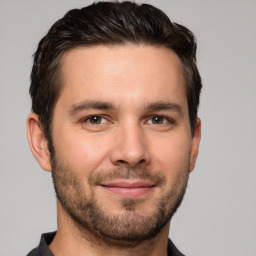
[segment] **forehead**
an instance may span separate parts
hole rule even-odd
[[[183,72],[183,68],[180,60],[174,52],[164,47],[160,47],[139,45],[105,46],[101,46],[84,47],[80,47],[70,50],[63,56],[61,65],[62,85],[63,85],[60,99],[68,104],[74,104],[85,99],[94,100],[104,100],[115,101],[116,104],[135,103],[151,101],[160,101],[186,100],[186,93]]]

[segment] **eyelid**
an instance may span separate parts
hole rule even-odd
[[[177,122],[174,119],[168,116],[163,115],[159,114],[155,114],[153,115],[149,115],[146,119],[145,123],[147,124],[158,125],[164,125],[169,123],[170,124],[174,124]],[[92,114],[82,118],[80,121],[82,123],[87,123],[91,125],[95,125],[91,123],[90,124],[89,119],[92,117],[99,117],[105,120],[106,121],[97,125],[102,125],[109,123],[112,123],[111,118],[103,114]],[[156,117],[160,117],[164,119],[164,123],[160,124],[153,124],[152,119],[152,118]],[[152,120],[151,121],[151,122],[148,121]],[[96,127],[97,124],[95,124]]]
[[[80,122],[83,123],[87,123],[88,122],[89,124],[89,119],[93,117],[99,117],[106,120],[106,122],[100,124],[104,124],[110,122],[106,116],[105,115],[97,114],[93,114],[88,116],[87,116],[81,119]],[[93,125],[92,123],[91,125]]]
[[[151,123],[151,124],[156,125],[163,125],[167,123],[174,124],[175,122],[175,120],[173,118],[165,116],[165,115],[156,114],[154,115],[150,115],[147,119],[146,123],[148,123],[149,120],[153,120],[151,119],[155,117],[160,117],[164,119],[166,119],[164,120],[168,122],[164,122],[163,124],[155,124]]]

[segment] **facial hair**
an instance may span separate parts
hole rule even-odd
[[[87,179],[87,184],[90,189],[89,196],[85,192],[84,185],[76,172],[69,167],[62,164],[61,165],[55,156],[52,160],[52,165],[53,169],[52,174],[54,186],[57,198],[65,211],[82,233],[86,234],[90,233],[96,239],[118,247],[134,247],[142,243],[155,237],[166,226],[181,203],[186,189],[189,174],[188,165],[182,167],[175,178],[175,182],[172,187],[165,189],[167,185],[166,178],[160,172],[156,173],[146,168],[140,167],[131,169],[127,168],[118,168],[111,170],[96,171]],[[140,205],[143,200],[139,198],[131,199],[122,198],[120,206],[121,211],[115,215],[108,213],[107,209],[103,208],[99,201],[95,192],[95,187],[104,182],[109,182],[116,179],[140,179],[149,181],[155,184],[164,191],[158,199],[154,203],[154,208],[149,213],[140,209]]]

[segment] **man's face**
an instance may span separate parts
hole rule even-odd
[[[97,46],[72,49],[64,55],[61,70],[63,87],[54,111],[52,127],[52,135],[55,154],[52,160],[53,177],[56,191],[61,207],[82,230],[89,231],[97,235],[113,241],[136,243],[153,237],[166,225],[181,201],[185,191],[189,173],[193,169],[198,147],[197,141],[191,135],[182,65],[178,57],[169,49],[157,47],[129,45],[125,46]]]

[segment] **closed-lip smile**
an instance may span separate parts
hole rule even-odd
[[[109,192],[123,198],[136,198],[141,197],[152,191],[155,186],[152,182],[140,180],[115,180],[117,181],[113,181],[101,184],[102,187]]]

